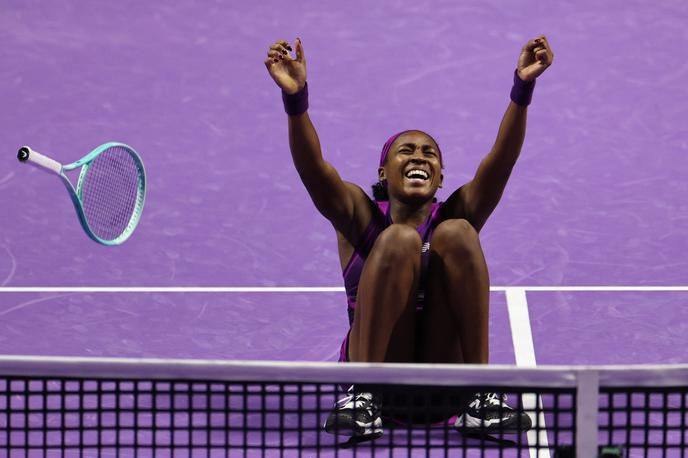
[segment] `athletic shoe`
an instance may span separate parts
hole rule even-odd
[[[354,386],[352,385],[348,390],[348,395],[336,402],[334,408],[329,415],[324,427],[328,433],[337,434],[347,434],[357,438],[366,440],[378,438],[383,435],[381,413],[381,399],[372,393],[363,391],[354,393]]]
[[[531,418],[524,412],[515,410],[506,403],[507,398],[505,394],[500,395],[496,393],[477,393],[472,401],[461,415],[456,420],[454,427],[465,433],[474,434],[490,434],[502,432],[507,433],[518,433],[527,431],[531,429],[532,423]]]

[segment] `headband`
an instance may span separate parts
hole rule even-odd
[[[390,149],[392,145],[397,138],[403,134],[412,131],[410,130],[407,130],[400,132],[393,135],[387,140],[382,149],[380,158],[379,167],[383,167]],[[442,166],[443,168],[441,150],[440,152],[438,146],[438,151],[441,168]]]

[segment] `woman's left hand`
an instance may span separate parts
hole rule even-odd
[[[547,41],[544,35],[529,41],[522,49],[518,62],[518,75],[521,80],[526,81],[533,81],[545,71],[553,63],[554,55]]]

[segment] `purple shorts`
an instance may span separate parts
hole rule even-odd
[[[340,353],[339,357],[338,362],[350,362],[348,350],[348,342],[351,329],[349,329],[341,345],[340,349]]]

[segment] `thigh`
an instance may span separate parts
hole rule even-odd
[[[421,267],[421,240],[417,231],[410,226],[394,224],[385,229],[377,238],[364,263],[358,283],[355,311],[348,344],[350,361],[387,362],[412,362],[415,349],[415,309],[416,295]]]
[[[418,361],[429,363],[463,363],[464,361],[460,339],[460,333],[458,324],[454,315],[449,307],[445,283],[445,276],[441,266],[441,260],[436,258],[434,254],[431,254],[426,277],[424,306],[417,319],[418,345]]]

